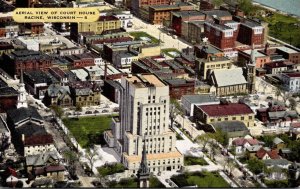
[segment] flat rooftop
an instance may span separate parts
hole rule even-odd
[[[268,56],[262,53],[260,53],[258,49],[254,49],[254,56],[255,58],[259,57],[263,57]],[[245,53],[249,55],[251,55],[251,53],[252,49],[247,50],[243,51]]]
[[[145,88],[150,86],[151,85],[157,87],[162,87],[166,86],[165,84],[154,75],[152,74],[136,74],[138,75],[128,76],[127,75],[126,80],[131,83],[140,88]]]
[[[284,46],[280,47],[275,48],[277,49],[287,53],[299,53],[299,52],[291,48],[285,47],[287,46]]]

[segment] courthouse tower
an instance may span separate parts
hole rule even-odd
[[[128,168],[130,174],[136,174],[139,168],[142,158],[144,142],[146,142],[145,146],[145,150],[148,166],[150,172],[158,172],[166,170],[179,170],[183,164],[183,155],[175,148],[176,140],[176,136],[174,132],[169,129],[169,106],[170,100],[169,91],[169,87],[153,74],[138,74],[136,75],[131,75],[122,78],[121,83],[122,87],[120,90],[120,116],[113,118],[113,122],[111,130],[105,132],[105,139],[110,146],[115,148],[116,151],[120,154],[122,163]]]

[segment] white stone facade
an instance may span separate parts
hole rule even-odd
[[[121,92],[120,109],[120,118],[119,122],[112,125],[112,133],[114,137],[114,147],[122,158],[122,162],[129,170],[129,174],[136,174],[139,167],[142,155],[143,145],[143,138],[146,142],[146,146],[148,165],[151,172],[159,172],[165,170],[179,170],[183,164],[183,155],[175,148],[176,140],[176,134],[169,129],[169,103],[170,99],[169,94],[169,88],[155,76],[151,74],[144,74],[146,75],[129,76],[121,79],[121,84],[123,88]]]

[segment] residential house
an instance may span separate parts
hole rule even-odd
[[[283,140],[278,137],[275,137],[273,140],[273,148],[278,149],[276,150],[280,150],[286,147],[286,145]]]
[[[55,164],[59,164],[60,162],[60,160],[56,152],[48,151],[50,152],[41,153],[43,154],[30,155],[26,157],[26,169],[28,173],[32,173],[32,171],[36,168],[38,168],[46,166]]]
[[[85,82],[77,81],[79,82],[74,82],[69,85],[70,86],[71,96],[73,100],[73,105],[75,106],[79,105],[80,106],[93,106],[100,105],[100,99],[101,93],[100,95],[101,90],[100,86],[96,83]]]
[[[250,138],[246,138],[241,137],[234,139],[232,142],[232,146],[236,147],[235,148],[235,154],[237,155],[244,154],[246,152],[247,148],[257,145],[261,144],[260,143],[257,139]]]
[[[217,122],[224,121],[239,121],[244,122],[244,124],[248,127],[253,127],[254,125],[254,113],[251,109],[250,107],[245,104],[239,103],[234,103],[222,102],[221,100],[220,104],[204,105],[195,106],[194,110],[194,114],[193,116],[196,122],[197,122],[201,125],[205,125],[210,124]]]
[[[220,69],[214,70],[209,79],[209,83],[215,87],[216,89],[216,95],[219,96],[238,95],[243,94],[247,94],[248,92],[248,86],[247,88],[248,83],[244,75],[244,72],[242,68],[233,68],[231,69]]]
[[[31,107],[25,108],[24,107],[17,109],[12,109],[7,112],[7,123],[10,130],[12,134],[12,141],[18,153],[24,156],[38,154],[43,153],[47,151],[53,151],[55,147],[54,146],[53,139],[51,135],[47,133],[46,129],[44,127],[44,120],[35,108]]]
[[[181,98],[181,103],[185,112],[185,114],[189,116],[193,116],[194,112],[194,108],[195,106],[204,105],[215,104],[219,104],[220,100],[215,96],[210,94],[201,94],[199,95],[183,95]]]
[[[281,159],[281,157],[279,155],[277,150],[273,150],[261,148],[261,149],[257,151],[256,156],[259,159],[265,160],[268,159]]]
[[[284,159],[268,159],[263,161],[266,166],[267,170],[264,171],[264,172],[266,175],[265,179],[270,180],[277,180],[275,181],[282,180],[286,180],[288,177],[287,173],[288,168],[291,164],[288,160]]]
[[[63,86],[56,84],[51,84],[48,88],[46,92],[45,97],[43,100],[46,105],[49,106],[54,105],[62,107],[69,107],[73,106],[73,99],[71,98],[71,94],[69,86]]]

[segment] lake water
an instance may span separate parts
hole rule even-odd
[[[300,0],[253,0],[253,1],[273,8],[285,12],[296,15],[300,17]]]

